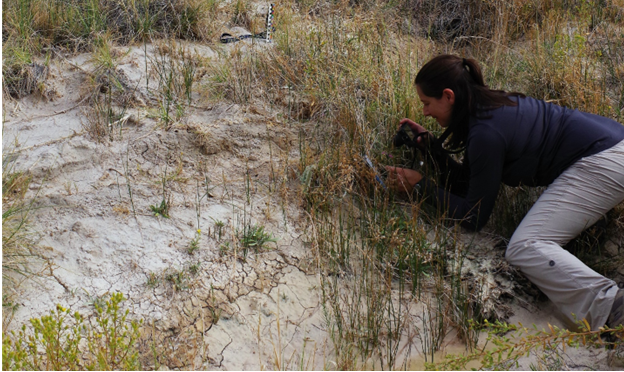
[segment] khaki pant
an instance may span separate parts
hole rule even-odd
[[[506,258],[509,263],[519,268],[525,276],[545,293],[561,312],[571,320],[578,319],[586,319],[594,330],[604,325],[610,312],[618,288],[615,282],[598,274],[561,247],[593,224],[603,215],[624,199],[624,140],[613,147],[594,155],[581,159],[567,169],[548,187],[525,217],[511,238],[506,253]]]

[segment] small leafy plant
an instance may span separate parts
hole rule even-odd
[[[222,230],[225,225],[225,223],[221,220],[214,220],[213,218],[215,228],[215,232],[218,236],[218,240],[221,240],[222,234]]]
[[[191,240],[187,249],[187,253],[192,256],[199,248],[199,244],[201,236],[201,230],[198,229],[196,232],[195,237]]]
[[[274,238],[272,234],[268,233],[264,230],[264,226],[256,225],[251,226],[245,226],[242,231],[237,231],[238,238],[243,248],[243,257],[247,258],[246,257],[249,249],[253,249],[257,253],[262,250],[267,243],[273,242],[277,242],[277,238]]]
[[[196,262],[196,263],[189,265],[188,270],[191,275],[196,275],[198,274],[201,267],[201,262]]]
[[[162,188],[162,200],[159,206],[151,205],[150,204],[150,208],[156,217],[161,216],[165,218],[169,218],[169,212],[171,204],[171,193],[169,189],[168,181],[171,179],[167,175],[167,168],[165,168],[164,172],[161,177],[160,183]]]
[[[159,277],[156,273],[152,272],[150,272],[148,276],[146,284],[148,287],[149,288],[156,288],[160,282],[160,278]]]
[[[219,252],[220,256],[224,256],[228,254],[231,250],[231,246],[229,241],[222,243],[219,247]]]
[[[172,283],[173,286],[176,291],[180,291],[185,290],[189,288],[188,283],[188,279],[189,279],[188,275],[185,270],[178,271],[174,270],[174,271],[166,275],[165,278],[168,282]]]
[[[164,198],[159,206],[151,205],[150,204],[150,208],[156,217],[161,216],[165,218],[169,218],[169,207],[167,202]]]

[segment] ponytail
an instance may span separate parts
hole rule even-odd
[[[477,61],[471,58],[462,58],[451,55],[440,55],[427,62],[416,75],[415,83],[426,96],[438,99],[442,97],[443,89],[451,89],[455,95],[455,102],[452,109],[450,122],[447,128],[437,141],[448,152],[454,153],[462,151],[465,147],[468,135],[470,117],[482,117],[482,112],[504,106],[514,106],[518,104],[508,97],[522,94],[515,93],[509,93],[499,90],[491,90],[486,86],[481,69]]]

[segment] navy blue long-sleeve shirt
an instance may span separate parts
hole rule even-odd
[[[434,159],[441,165],[445,185],[437,185],[427,177],[419,183],[425,196],[445,212],[449,218],[460,219],[463,227],[478,231],[486,224],[493,209],[501,182],[511,186],[545,186],[550,184],[566,169],[578,160],[609,148],[624,140],[624,125],[604,117],[570,109],[528,97],[510,97],[517,102],[517,106],[504,106],[480,114],[479,118],[471,117],[469,121],[469,131],[463,164],[456,163],[449,157]]]

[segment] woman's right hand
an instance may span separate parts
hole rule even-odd
[[[405,118],[399,121],[399,129],[403,124],[407,124],[413,132],[417,135],[421,134],[422,133],[428,133],[428,131],[422,126],[407,118]],[[426,145],[428,141],[423,140],[423,137],[427,137],[429,141],[431,137],[431,133],[427,136],[418,136],[416,140],[417,144],[423,147],[426,146]]]
[[[412,192],[416,184],[422,180],[423,176],[422,174],[412,169],[389,166],[385,166],[385,168],[388,172],[387,182],[389,187],[394,190],[400,192],[404,193],[408,193]]]

